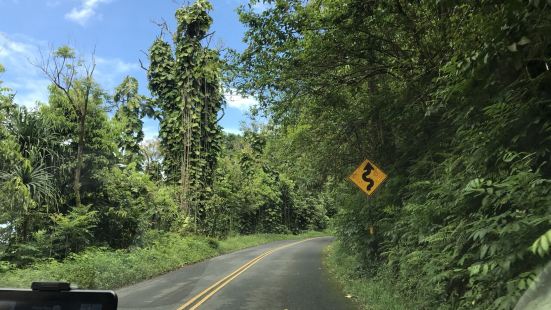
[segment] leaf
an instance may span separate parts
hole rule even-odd
[[[470,275],[475,275],[479,273],[480,271],[481,266],[480,264],[477,264],[470,266],[468,269],[470,273]]]
[[[487,264],[483,264],[482,269],[482,274],[485,275],[487,274],[490,269],[489,267],[491,267]]]
[[[518,51],[517,46],[517,44],[515,43],[510,44],[512,45],[507,46],[507,49],[512,52],[516,52]]]
[[[532,42],[531,41],[529,38],[528,38],[524,36],[516,43],[520,46],[526,45]]]
[[[527,284],[525,279],[521,279],[520,281],[519,279],[518,285],[517,285],[520,290],[525,290],[527,288]]]
[[[542,257],[546,255],[548,253],[551,240],[551,229],[545,233],[535,240],[531,247],[530,248],[531,252],[538,255]]]
[[[545,235],[544,235],[541,242],[541,247],[544,253],[547,253],[549,249],[549,240],[547,236]]]
[[[480,257],[481,259],[484,258],[487,252],[489,247],[487,246],[489,245],[484,244],[481,248]]]

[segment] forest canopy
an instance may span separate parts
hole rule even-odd
[[[283,169],[304,189],[320,193],[328,189],[338,211],[335,227],[342,250],[360,260],[356,276],[367,278],[380,277],[392,282],[400,296],[421,299],[420,308],[512,308],[528,286],[535,282],[549,259],[551,207],[551,70],[551,3],[547,1],[372,1],[352,0],[276,1],[260,12],[254,9],[255,0],[240,9],[240,18],[247,27],[245,39],[248,48],[233,59],[236,69],[235,88],[258,96],[261,105],[270,116],[274,135],[273,162]],[[366,157],[375,160],[389,175],[389,180],[369,199],[344,180]]]
[[[0,87],[0,248],[1,272],[53,259],[61,260],[89,248],[128,249],[141,246],[156,232],[224,238],[231,235],[261,233],[292,233],[325,228],[328,222],[327,211],[329,204],[320,195],[301,192],[295,183],[281,170],[271,163],[267,150],[271,133],[264,129],[248,128],[243,135],[225,134],[218,125],[220,109],[224,106],[222,71],[224,62],[219,51],[208,47],[206,43],[212,21],[208,13],[212,8],[209,2],[200,0],[175,12],[177,28],[172,37],[162,33],[151,43],[147,75],[151,96],[140,94],[138,80],[130,76],[124,78],[116,88],[111,90],[102,89],[95,79],[95,57],[85,57],[68,45],[55,48],[34,63],[51,83],[47,102],[40,102],[35,109],[19,105],[16,90]],[[160,124],[159,139],[144,141],[143,117],[155,118]]]
[[[245,29],[244,51],[228,51],[210,47],[212,6],[208,0],[199,0],[175,10],[176,29],[163,29],[148,48],[146,72],[149,94],[140,93],[137,79],[128,75],[113,89],[102,89],[96,80],[95,62],[67,45],[53,49],[36,64],[50,83],[48,100],[31,109],[18,104],[17,91],[0,85],[0,278],[3,273],[43,262],[60,261],[81,253],[136,249],[160,240],[193,236],[223,239],[236,234],[285,233],[332,229],[337,237],[339,254],[356,260],[357,268],[352,271],[357,280],[384,279],[399,295],[415,301],[420,308],[469,309],[512,309],[524,293],[540,294],[528,287],[546,281],[551,242],[551,1],[521,0],[479,1],[251,0],[237,10]],[[267,122],[254,122],[239,135],[225,133],[219,124],[228,88],[258,99],[251,115],[264,115]],[[373,196],[367,197],[345,179],[367,157],[375,162],[390,176]],[[143,120],[146,116],[159,122],[159,139],[144,139]]]

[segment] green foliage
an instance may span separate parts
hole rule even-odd
[[[86,128],[83,138],[86,143],[83,145],[82,168],[80,179],[81,199],[83,204],[94,204],[100,184],[96,175],[105,168],[117,163],[117,140],[116,122],[111,121],[106,111],[106,95],[100,88],[93,88],[87,107],[87,115],[84,126]],[[57,153],[64,155],[52,163],[58,167],[57,174],[58,188],[63,188],[62,195],[68,198],[72,196],[73,187],[65,187],[74,180],[74,171],[78,164],[77,156],[79,147],[80,129],[79,123],[81,119],[77,114],[68,99],[59,89],[51,88],[50,93],[49,104],[41,107],[40,112],[42,117],[50,123],[56,136],[60,137],[56,146]],[[67,199],[70,204],[72,201]]]
[[[115,248],[126,248],[136,243],[141,235],[152,226],[163,227],[169,230],[178,219],[178,215],[173,198],[166,190],[159,191],[147,175],[136,170],[136,164],[132,164],[123,170],[117,167],[103,170],[98,176],[101,186],[100,197],[93,208],[100,213],[100,223],[95,233],[95,237]]]
[[[256,133],[248,129],[243,137],[227,135],[223,144],[222,153],[215,175],[212,194],[207,201],[205,211],[206,217],[197,224],[207,235],[216,236],[225,236],[236,232],[241,233],[284,233],[289,232],[298,233],[305,230],[321,230],[326,228],[328,220],[326,213],[326,206],[322,198],[302,193],[286,175],[275,168],[270,159],[270,154],[264,151],[267,141],[271,141],[270,132],[266,131]]]
[[[66,59],[76,58],[75,50],[70,47],[65,45],[60,47],[54,52],[54,56]]]
[[[150,59],[150,66],[148,70],[149,87],[155,98],[154,102],[159,111],[160,129],[159,136],[165,174],[170,182],[179,181],[181,188],[181,207],[183,212],[192,212],[196,222],[204,220],[207,196],[212,189],[213,175],[220,147],[219,143],[221,132],[217,117],[223,101],[221,86],[221,63],[218,52],[202,46],[201,41],[205,39],[213,19],[207,13],[212,7],[207,0],[199,0],[176,11],[177,30],[173,37],[174,49],[160,37],[155,40],[149,51]]]
[[[53,260],[34,264],[31,268],[21,269],[11,269],[9,265],[5,270],[0,269],[0,287],[17,287],[28,288],[31,282],[43,280],[54,281],[66,281],[74,284],[81,288],[98,289],[113,289],[122,287],[213,256],[272,241],[290,239],[298,239],[321,236],[321,233],[311,233],[297,236],[281,235],[265,235],[234,237],[220,242],[218,247],[216,240],[202,237],[184,237],[174,234],[162,234],[153,230],[145,235],[143,247],[127,250],[111,250],[104,248],[89,248],[85,251],[78,254],[72,254],[62,262]]]
[[[73,191],[75,204],[78,208],[81,204],[81,190],[82,184],[81,176],[83,168],[84,155],[86,151],[87,141],[84,136],[87,134],[87,118],[89,118],[89,108],[96,108],[102,104],[101,99],[105,99],[105,95],[94,81],[93,76],[95,68],[95,64],[93,56],[91,63],[87,63],[81,58],[77,56],[73,49],[68,46],[62,46],[46,56],[42,55],[41,64],[37,65],[51,83],[52,93],[55,97],[55,91],[57,91],[58,101],[64,102],[63,107],[72,115],[70,116],[77,119],[72,124],[76,129],[77,139],[74,139],[77,145],[77,151],[75,155],[75,162],[73,184]]]
[[[376,2],[350,0],[320,1],[271,1],[267,10],[260,12],[243,7],[239,15],[248,28],[245,40],[249,45],[243,53],[234,55],[234,65],[239,75],[234,84],[243,92],[257,95],[266,111],[270,113],[274,135],[271,161],[278,170],[290,176],[300,191],[323,197],[340,207],[335,227],[345,250],[358,256],[360,272],[370,276],[387,276],[400,296],[423,297],[418,308],[512,308],[548,260],[548,233],[550,226],[551,138],[551,76],[550,5],[541,1],[510,0],[497,2],[458,3],[451,1],[412,3],[406,1]],[[378,163],[391,177],[369,201],[343,180],[366,156]],[[327,190],[326,185],[331,182],[334,190]]]
[[[54,226],[52,230],[51,237],[52,250],[57,253],[63,253],[62,257],[66,257],[70,253],[76,253],[84,249],[92,243],[94,237],[93,230],[95,228],[98,221],[98,211],[90,211],[90,206],[80,206],[72,209],[67,215],[59,214],[53,214],[51,218]],[[35,235],[35,239],[38,243],[45,242],[44,231],[37,231],[39,235]]]
[[[537,254],[543,257],[544,256],[549,252],[549,246],[551,242],[551,229],[537,239],[535,240],[530,249],[532,253]]]
[[[150,47],[150,65],[147,73],[152,99],[139,94],[138,80],[128,75],[112,92],[102,89],[94,79],[94,56],[88,63],[69,46],[62,46],[41,57],[38,66],[50,82],[48,99],[31,111],[16,104],[15,92],[0,85],[0,281],[7,284],[35,280],[67,280],[89,287],[111,287],[129,283],[223,252],[290,236],[272,234],[324,229],[335,210],[329,191],[313,192],[295,180],[299,175],[281,163],[282,156],[272,156],[273,149],[285,143],[273,128],[255,125],[242,136],[223,134],[218,123],[224,100],[222,85],[226,65],[220,58],[221,51],[206,47],[212,22],[209,12],[212,8],[208,1],[200,0],[178,9],[175,14],[177,25],[170,44],[164,41],[162,33]],[[160,121],[159,139],[144,142],[143,119],[146,115]],[[239,233],[262,233],[266,235],[217,241]],[[209,238],[189,237],[192,232]]]
[[[143,107],[145,98],[138,94],[138,82],[134,77],[127,76],[119,86],[115,90],[114,100],[118,107],[114,117],[118,124],[120,134],[117,138],[118,146],[122,155],[128,163],[134,162],[141,163],[140,144],[144,137],[142,120],[144,108]]]
[[[7,180],[3,180],[2,185],[2,191],[7,194],[0,196],[2,200],[2,204],[3,223],[9,227],[8,231],[12,230],[11,234],[15,235],[6,238],[10,239],[14,239],[18,241],[26,241],[29,235],[29,223],[32,210],[36,208],[36,204],[33,200],[28,186],[18,176]]]
[[[147,210],[156,201],[163,207],[170,205],[165,200],[147,196],[147,206],[140,200],[131,200],[129,196],[138,194],[130,187],[146,183],[148,193],[157,193],[146,175],[136,176],[136,163],[131,164],[127,174],[102,175],[118,162],[117,147],[119,138],[115,129],[120,122],[116,118],[110,119],[105,109],[108,96],[89,78],[57,81],[68,87],[51,86],[48,104],[40,105],[36,111],[28,111],[24,108],[9,105],[3,106],[1,118],[2,147],[0,153],[2,160],[0,167],[1,207],[0,258],[20,266],[29,264],[47,258],[62,258],[72,253],[80,252],[89,246],[103,241],[98,231],[115,226],[122,231],[112,243],[126,242],[126,246],[134,243],[149,225],[144,223],[148,216],[145,212],[136,215],[137,210]],[[99,212],[119,207],[123,203],[134,203],[132,218],[123,216],[119,219],[123,225],[99,226],[108,224],[101,220],[108,216]],[[137,87],[130,78],[117,90],[118,101],[134,113]],[[80,161],[81,170],[79,187],[82,192],[82,200],[87,205],[75,203],[74,188],[74,173]],[[62,57],[67,65],[81,66],[81,63],[71,63],[72,55],[70,50],[63,48],[54,53],[55,61]],[[124,151],[128,158],[139,158],[139,149]],[[128,195],[117,192],[112,188],[125,184]],[[76,73],[77,68],[68,66],[62,74]],[[173,221],[166,217],[164,223]],[[113,205],[105,207],[105,201]],[[130,236],[123,234],[132,231]]]
[[[348,251],[343,250],[341,244],[338,242],[327,247],[324,254],[324,266],[331,275],[342,285],[342,289],[345,294],[350,296],[353,302],[360,306],[363,309],[379,309],[383,310],[390,309],[421,309],[422,305],[419,301],[424,296],[417,296],[406,298],[397,293],[394,284],[388,281],[392,276],[391,271],[385,271],[376,277],[370,277],[362,273],[363,267],[360,261],[354,255],[346,254]]]
[[[168,232],[173,231],[178,231],[183,232],[186,227],[185,219],[182,217],[181,212],[177,203],[178,189],[172,187],[164,186],[159,188],[152,187],[153,193],[153,200],[147,210],[146,213],[149,219],[149,224],[151,227],[159,230]]]
[[[313,238],[317,237],[326,236],[326,233],[318,231],[310,231],[300,234],[265,234],[243,235],[232,236],[222,240],[219,243],[219,248],[221,253],[225,253],[245,248],[259,245],[270,242],[281,240],[299,240],[307,238]]]

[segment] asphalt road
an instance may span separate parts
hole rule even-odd
[[[118,290],[119,302],[119,309],[275,309],[279,310],[312,309],[326,309],[330,310],[355,309],[351,303],[328,277],[321,263],[322,249],[332,241],[332,237],[322,237],[299,242],[295,241],[280,241],[239,251],[213,258],[203,262],[187,266],[161,276]]]

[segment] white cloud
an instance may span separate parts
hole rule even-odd
[[[108,2],[111,0],[82,0],[81,6],[78,8],[72,8],[71,11],[65,14],[65,18],[69,20],[73,21],[83,26],[93,17],[96,15],[96,10],[99,4]]]
[[[37,54],[38,50],[34,43],[24,42],[25,41],[30,41],[27,39],[16,39],[8,36],[7,34],[0,32],[0,61],[6,64],[10,64],[14,67],[16,67],[20,70],[34,69],[30,61]],[[26,61],[20,61],[24,59]]]
[[[159,133],[158,123],[156,123],[156,121],[151,120],[151,124],[149,124],[146,122],[144,122],[143,130],[144,134],[144,141],[151,140],[158,138],[158,131]]]
[[[116,58],[105,58],[97,56],[95,59],[96,63],[96,69],[94,73],[94,77],[97,82],[101,84],[104,88],[111,89],[115,87],[122,82],[125,76],[135,72],[140,69],[138,63],[126,62],[120,59]]]
[[[109,67],[111,71],[121,74],[129,72],[135,70],[139,69],[139,67],[138,63],[132,63],[124,62],[123,60],[116,58],[109,59],[100,57],[96,57],[95,61],[98,66],[104,66]]]
[[[36,101],[47,102],[49,93],[47,88],[50,82],[39,69],[31,63],[39,63],[41,49],[46,55],[51,48],[45,42],[37,41],[31,38],[20,36],[13,36],[0,32],[0,63],[5,67],[6,72],[0,76],[0,80],[4,81],[3,86],[11,88],[16,93],[15,100],[17,104],[34,108]],[[136,63],[126,62],[117,58],[107,58],[96,56],[96,70],[94,73],[94,79],[106,90],[111,90],[119,84],[123,80],[125,76],[136,72],[141,67]],[[90,57],[84,57],[84,61],[89,61]]]
[[[241,111],[247,111],[252,107],[258,104],[258,101],[253,97],[247,97],[236,93],[235,90],[229,90],[231,91],[226,91],[224,94],[227,104],[229,107],[238,109]]]
[[[14,38],[0,32],[0,63],[6,68],[6,72],[0,80],[4,80],[4,86],[11,88],[16,93],[15,102],[30,108],[35,106],[36,101],[47,102],[48,94],[47,87],[50,83],[31,62],[36,60],[39,50],[37,46],[41,44],[28,38]]]
[[[13,88],[16,93],[15,98],[15,102],[20,105],[25,106],[28,108],[32,108],[36,106],[38,102],[43,103],[48,103],[48,86],[50,85],[50,81],[46,79],[42,79],[34,79],[28,80],[28,82],[24,84],[16,83],[12,83],[9,87]]]

